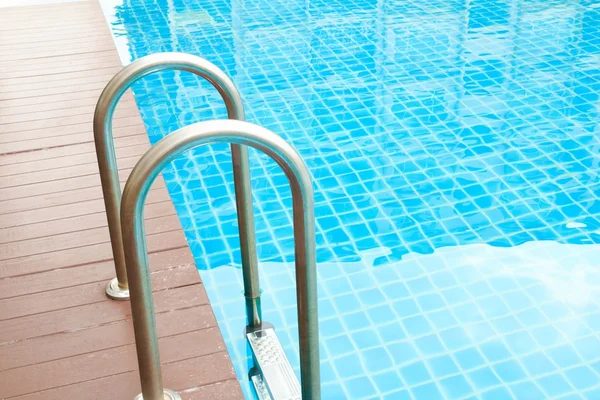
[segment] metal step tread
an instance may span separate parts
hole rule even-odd
[[[252,378],[256,390],[262,400],[267,400],[268,398],[263,398],[260,392],[264,392],[265,387],[270,396],[270,400],[301,400],[301,390],[299,382],[293,370],[273,329],[271,327],[257,331],[247,333],[247,338],[253,352],[261,377]]]

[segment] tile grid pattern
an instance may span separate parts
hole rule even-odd
[[[323,366],[325,398],[498,398],[577,398],[598,396],[597,303],[584,295],[598,286],[591,252],[599,242],[597,152],[600,33],[600,10],[593,2],[529,1],[424,1],[420,2],[328,1],[176,1],[130,0],[116,10],[113,31],[127,36],[133,58],[160,51],[183,51],[201,55],[225,70],[241,89],[249,119],[279,133],[301,151],[315,179]],[[241,332],[244,321],[239,268],[239,256],[229,153],[225,145],[194,151],[175,161],[165,178],[242,382],[246,371],[247,351]],[[252,175],[266,317],[274,324],[294,365],[297,359],[290,192],[278,167],[252,150]],[[204,83],[184,73],[165,73],[146,78],[134,91],[153,143],[176,128],[200,120],[226,117],[218,95]]]

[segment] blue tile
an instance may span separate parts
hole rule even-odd
[[[481,353],[485,356],[487,360],[491,362],[495,362],[506,359],[511,358],[512,354],[505,344],[497,340],[495,340],[482,344],[480,347]]]
[[[422,316],[418,315],[413,317],[406,318],[402,320],[402,323],[406,332],[410,335],[414,336],[418,336],[425,335],[432,332],[432,328],[428,321]]]
[[[384,396],[383,399],[386,400],[411,400],[411,396],[409,392],[405,390],[397,390],[393,392]]]
[[[410,364],[404,367],[400,368],[400,373],[404,381],[409,385],[416,385],[430,381],[431,377],[425,365],[422,361],[418,361],[418,362]]]
[[[501,387],[499,388],[494,388],[482,393],[481,395],[481,399],[486,400],[501,400],[508,399],[513,397],[509,391],[505,387]]]
[[[468,348],[463,350],[462,350],[455,353],[455,358],[461,368],[466,369],[472,369],[480,366],[486,364],[486,362],[476,348]]]
[[[401,317],[405,317],[414,316],[420,314],[421,312],[416,302],[412,299],[404,299],[394,303],[393,306],[396,313]]]
[[[380,393],[385,393],[394,391],[402,387],[403,383],[398,375],[395,371],[390,371],[383,373],[374,375],[373,380],[376,386]]]
[[[400,323],[393,322],[388,324],[378,327],[377,331],[383,341],[387,343],[392,343],[406,338],[406,334]]]
[[[417,301],[421,309],[424,312],[440,309],[445,307],[444,301],[440,295],[436,294],[426,294],[418,297]]]
[[[560,367],[564,368],[573,366],[581,363],[581,359],[572,346],[568,345],[564,345],[559,347],[550,349],[547,352],[548,356]]]
[[[355,376],[363,374],[364,370],[360,358],[355,354],[351,354],[334,360],[335,370],[342,376]]]
[[[545,326],[541,327],[532,329],[532,335],[537,343],[542,347],[546,347],[554,345],[560,343],[564,341],[562,334],[553,326]]]
[[[354,294],[345,295],[339,296],[333,298],[333,301],[340,313],[352,313],[361,310],[362,308],[358,300]]]
[[[382,343],[376,333],[371,330],[362,330],[364,331],[359,331],[351,333],[351,337],[358,349],[363,349],[376,346],[378,346]]]
[[[520,380],[525,379],[527,376],[525,372],[521,366],[517,362],[513,360],[509,360],[496,364],[492,367],[495,372],[503,382],[507,383]]]
[[[432,383],[422,385],[411,388],[413,394],[415,399],[425,399],[438,400],[442,400],[443,398],[442,394],[439,389],[436,385]]]
[[[519,332],[511,334],[505,336],[504,339],[508,347],[513,354],[517,354],[528,353],[533,349],[537,348],[537,344],[530,335],[526,332]]]
[[[342,317],[343,321],[350,331],[354,331],[360,329],[366,328],[370,326],[370,323],[367,316],[364,312],[355,312],[355,313],[344,315]]]
[[[349,282],[345,277],[340,277],[338,278],[324,280],[325,285],[327,289],[332,296],[349,293],[351,290]]]
[[[377,325],[386,324],[390,321],[394,321],[397,318],[391,307],[387,305],[382,305],[369,309],[368,314],[370,319]]]
[[[327,339],[325,343],[329,351],[333,354],[343,354],[356,351],[350,340],[347,336],[338,336],[338,337]]]
[[[469,379],[473,385],[476,390],[483,391],[488,388],[501,384],[501,382],[495,373],[488,367],[485,367],[472,371],[467,374]]]
[[[340,320],[336,318],[335,319],[331,319],[324,321],[319,322],[319,334],[325,337],[334,336],[344,333],[345,331]]]
[[[510,389],[514,397],[519,399],[530,400],[543,399],[547,397],[544,394],[534,383],[528,381],[510,385]]]
[[[389,351],[393,358],[396,365],[402,365],[413,360],[417,359],[417,352],[414,346],[408,342],[403,342],[399,343],[395,343],[387,346]]]
[[[445,348],[436,334],[431,334],[414,340],[414,342],[417,347],[422,355],[432,355],[439,354],[445,352]]]
[[[548,397],[553,397],[565,394],[572,390],[572,386],[559,374],[552,374],[536,379],[536,382]]]
[[[399,282],[395,282],[387,285],[382,286],[381,289],[389,298],[394,299],[399,299],[404,298],[409,296],[410,294],[405,284]]]
[[[598,375],[592,371],[589,367],[585,366],[581,366],[565,371],[564,373],[566,377],[571,384],[575,389],[580,390],[589,389],[598,384]]]
[[[380,290],[376,289],[370,289],[372,290],[363,291],[358,293],[359,298],[361,303],[365,306],[372,306],[380,304],[386,303],[386,300]]]
[[[441,293],[444,298],[448,304],[455,304],[460,303],[471,300],[468,293],[464,289],[460,287],[454,287],[452,288],[443,290]]]
[[[428,365],[433,374],[436,378],[440,378],[449,375],[458,374],[459,370],[456,364],[450,356],[446,355],[441,355],[436,357],[428,359],[427,362]]]
[[[593,389],[585,392],[583,395],[586,400],[589,400],[597,398],[600,396],[600,388],[596,388],[598,389]]]
[[[453,316],[453,315],[444,310],[440,311],[435,311],[428,314],[428,319],[433,325],[436,329],[440,330],[455,326],[458,324],[457,320]]]
[[[348,398],[344,391],[342,384],[334,382],[323,384],[322,389],[322,397],[329,399],[342,400]]]
[[[376,287],[375,281],[373,279],[369,274],[365,273],[361,273],[357,274],[353,274],[349,276],[350,281],[352,286],[355,290],[368,289]]]
[[[550,359],[546,355],[542,353],[535,353],[522,357],[521,362],[528,373],[532,376],[543,375],[551,372],[555,369],[554,365]]]
[[[370,371],[384,370],[393,366],[393,363],[391,358],[387,351],[383,348],[378,348],[364,351],[362,354],[366,368]]]
[[[442,379],[439,383],[446,398],[461,398],[471,393],[472,393],[472,388],[463,375],[457,375],[452,377]]]
[[[574,347],[584,360],[589,361],[600,358],[600,339],[594,335],[589,337],[583,338],[576,341],[573,344]]]
[[[358,398],[363,398],[373,396],[376,394],[376,390],[374,386],[369,379],[365,377],[350,379],[345,383],[349,393],[351,393],[351,396]]]
[[[321,375],[323,380],[327,382],[331,381],[335,381],[337,379],[335,373],[334,369],[330,363],[321,363],[320,368],[321,366]]]

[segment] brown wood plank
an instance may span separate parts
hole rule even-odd
[[[88,153],[79,154],[51,159],[46,159],[36,160],[29,162],[0,166],[0,177],[4,177],[30,173],[36,173],[40,171],[53,170],[61,169],[66,167],[85,166],[92,164],[97,165],[97,160],[94,154]],[[119,169],[124,168],[132,168],[139,159],[148,149],[148,145],[144,144],[137,147],[138,153],[135,153],[128,157],[123,157],[119,160],[118,165]]]
[[[68,93],[48,94],[41,96],[28,97],[8,99],[4,99],[0,100],[0,106],[5,107],[15,107],[42,104],[49,103],[47,104],[59,103],[70,100],[77,100],[96,103],[100,94],[103,89],[94,89],[96,90],[84,91],[80,91]],[[133,100],[133,96],[129,90],[123,95],[122,100],[128,99],[129,100]],[[30,73],[39,73],[39,71],[34,71]],[[72,67],[77,69],[77,66]]]
[[[105,72],[102,74],[89,77],[70,77],[71,74],[66,74],[60,79],[40,80],[40,82],[28,82],[26,78],[16,78],[8,81],[0,87],[0,95],[16,92],[26,92],[32,90],[37,90],[63,88],[67,86],[84,85],[92,85],[96,83],[106,84],[114,75],[114,72],[110,72]]]
[[[67,47],[45,50],[41,49],[35,52],[25,51],[20,53],[3,55],[3,59],[8,60],[18,60],[25,62],[28,60],[34,60],[41,61],[46,58],[67,55],[92,54],[109,50],[115,45],[111,44],[97,44],[95,43],[91,45],[78,47]]]
[[[48,168],[41,168],[35,171],[12,174],[5,176],[0,176],[0,189],[35,184],[51,181],[55,181],[82,176],[99,175],[99,171],[97,161],[88,159],[86,163],[72,165],[59,168],[55,168],[51,167],[52,160],[45,163],[40,162],[40,164]],[[132,169],[139,160],[141,156],[129,157],[119,160],[118,169],[126,171]],[[0,171],[5,168],[0,167]]]
[[[70,308],[75,304],[86,305],[110,300],[102,293],[106,282],[114,277],[109,275],[104,279],[91,283],[68,287],[4,299],[0,300],[0,304],[8,311],[0,315],[0,320],[6,320],[39,314]],[[197,273],[189,264],[182,267],[174,268],[166,270],[154,271],[151,275],[155,290],[172,289],[197,284]],[[112,269],[108,268],[107,272],[113,273]]]
[[[47,194],[56,193],[91,187],[100,186],[100,178],[98,174],[59,179],[54,181],[50,180],[24,186],[19,186],[4,188],[0,188],[0,201],[25,198]],[[124,169],[119,171],[120,183],[124,184],[132,169]],[[165,187],[163,180],[158,180],[153,184],[160,188]]]
[[[39,58],[39,55],[50,54],[70,54],[82,52],[89,52],[89,50],[95,51],[99,50],[110,49],[114,44],[107,38],[86,43],[72,42],[70,44],[52,43],[53,42],[39,43],[32,42],[28,45],[20,46],[5,46],[2,54],[4,59],[14,59],[17,57],[26,59],[33,58]]]
[[[65,136],[60,136],[35,140],[5,144],[0,145],[0,158],[0,165],[6,165],[27,162],[37,159],[39,160],[59,157],[65,154],[70,154],[75,155],[94,151],[94,147],[93,136],[89,133],[80,134]],[[132,155],[137,155],[139,151],[137,148],[133,154],[128,154],[132,151],[130,146],[139,146],[141,143],[148,147],[147,140],[147,136],[138,134],[138,129],[143,129],[132,125],[131,127],[122,127],[123,130],[131,131],[133,135],[119,135],[115,134],[114,144],[116,149],[117,157]],[[132,123],[129,119],[122,119],[127,123]],[[114,120],[115,123],[120,120]]]
[[[0,381],[12,383],[4,390],[4,396],[9,397],[24,393],[29,393],[49,389],[53,387],[66,385],[109,376],[110,372],[121,373],[135,371],[137,365],[134,345],[128,345],[115,348],[35,365],[12,369],[0,372]],[[232,368],[229,364],[222,368],[223,362],[219,362],[216,357],[226,357],[224,344],[215,343],[215,337],[211,337],[209,341],[198,340],[201,336],[202,331],[159,338],[159,347],[161,351],[162,361],[167,364],[193,357],[200,357],[204,359],[194,377],[195,381],[201,384],[211,383],[231,377]],[[172,376],[165,370],[165,382],[168,376],[173,383],[173,387],[180,388],[187,376],[177,376],[186,371],[182,368],[177,368]],[[37,376],[44,379],[30,380],[28,376]],[[68,368],[72,369],[68,375],[63,372]]]
[[[0,134],[0,154],[14,153],[14,148],[27,146],[28,151],[49,149],[62,147],[59,143],[71,146],[77,144],[92,143],[94,139],[90,129],[82,130],[80,125],[67,126],[40,130],[34,130]],[[116,139],[140,135],[147,137],[144,128],[140,126],[135,119],[127,118],[122,118],[114,121],[119,121],[119,127],[113,129],[113,139]],[[73,131],[72,134],[67,132]]]
[[[0,91],[0,100],[6,100],[20,98],[26,98],[49,95],[58,94],[82,92],[94,90],[102,90],[105,86],[112,76],[108,75],[104,79],[100,79],[92,82],[90,81],[80,83],[70,82],[57,83],[58,86],[42,88],[36,85],[32,85],[26,88],[20,88],[16,86],[11,86],[10,91]]]
[[[112,252],[110,243],[106,242],[58,251],[24,256],[5,260],[0,265],[0,278],[47,271],[52,269],[73,266],[112,259]],[[149,252],[157,252],[184,247],[187,245],[182,230],[178,230],[152,235],[147,235],[147,244]]]
[[[62,332],[85,329],[100,325],[113,323],[125,319],[130,313],[129,302],[117,302],[107,299],[98,303],[80,305],[49,312],[0,321],[0,332],[2,332],[2,343],[16,342],[43,336],[51,335]],[[155,310],[157,314],[169,312],[176,309],[195,307],[208,304],[208,299],[203,290],[199,290],[201,286],[196,284],[167,290],[161,290],[154,293]]]
[[[95,158],[95,146],[93,142],[93,138],[90,127],[90,141],[85,143],[73,143],[68,146],[49,147],[19,154],[0,154],[0,166],[30,162],[34,161],[64,157],[68,155],[74,155],[90,153]],[[117,158],[130,156],[133,154],[128,154],[129,150],[132,146],[144,145],[149,147],[148,138],[143,136],[138,135],[119,138],[115,138],[114,142]],[[120,122],[121,118],[113,121],[114,125]],[[1,151],[4,146],[0,146]]]
[[[111,324],[92,327],[86,330],[80,330],[73,332],[63,332],[45,337],[41,337],[5,345],[0,347],[0,373],[7,370],[29,366],[107,349],[129,345],[135,343],[131,320],[123,320]],[[213,343],[219,341],[219,334],[218,329],[214,328],[203,329],[203,325],[216,324],[209,310],[204,316],[209,319],[200,325],[185,325],[177,323],[170,325],[165,325],[163,321],[164,314],[157,314],[157,329],[161,329],[163,336],[166,328],[170,335],[184,335],[196,343]],[[168,320],[179,321],[181,317],[189,315],[178,310],[173,313],[168,313]],[[202,353],[194,353],[194,345],[188,348],[189,352],[184,358],[188,358],[203,355]],[[200,312],[200,306],[195,311]],[[225,350],[223,346],[218,350]]]
[[[0,51],[13,51],[29,49],[34,51],[41,47],[52,47],[78,45],[79,46],[95,43],[110,44],[112,43],[112,38],[102,35],[94,35],[96,36],[84,37],[79,37],[51,38],[48,39],[41,37],[25,39],[21,37],[20,39],[13,39],[8,42],[0,43]],[[114,67],[119,67],[116,63]]]
[[[182,392],[182,398],[188,400],[208,399],[221,400],[243,399],[237,380],[224,378],[223,379],[211,378],[207,371],[207,366],[214,369],[213,373],[219,377],[226,377],[232,373],[229,359],[226,352],[220,352],[210,355],[171,363],[163,366],[163,378],[165,386]],[[73,399],[106,400],[120,400],[132,398],[140,392],[137,371],[131,371],[118,375],[109,376],[72,385],[55,388],[46,391],[34,392],[14,398],[16,400],[56,400]],[[197,385],[192,386],[187,382],[197,382]],[[207,393],[209,397],[200,397],[203,393]]]
[[[113,62],[119,62],[118,58],[114,56],[114,50],[107,50],[105,51],[87,54],[65,55],[58,55],[54,57],[46,57],[43,62],[60,62],[64,64],[83,60],[87,61],[92,60],[100,61],[105,60]],[[49,36],[42,31],[37,31],[32,29],[19,32],[15,31],[12,35],[12,38],[24,39],[29,37],[36,38]],[[23,65],[23,63],[16,60],[10,60],[0,59],[0,66],[13,66]],[[55,33],[61,37],[73,35],[73,32],[69,30],[63,31],[57,29]],[[1,35],[7,44],[10,39],[10,34],[5,32]],[[40,63],[30,63],[31,68],[40,66]]]
[[[21,241],[25,243],[32,243],[30,239],[43,238],[75,232],[80,232],[107,226],[107,218],[103,211],[98,213],[90,214],[68,218],[57,219],[40,223],[27,224],[3,229],[0,229],[0,246],[13,247],[13,242]],[[177,218],[172,218],[176,215],[174,209],[169,201],[164,201],[153,208],[152,214],[146,216],[146,233],[151,234],[165,232],[171,229],[175,226],[178,230]]]
[[[43,254],[109,242],[108,228],[105,223],[98,227],[85,227],[85,234],[80,230],[64,233],[56,233],[52,234],[52,231],[41,232],[42,236],[25,240],[11,241],[7,243],[0,244],[0,261],[23,257]],[[162,233],[166,233],[180,230],[180,225],[177,218],[160,216],[158,217],[146,220],[146,225],[149,229],[146,232],[149,236]]]
[[[38,139],[52,138],[54,140],[62,136],[67,136],[74,137],[73,134],[80,134],[88,142],[93,142],[93,133],[91,123],[74,123],[66,125],[52,126],[45,128],[32,127],[21,131],[13,132],[7,132],[0,134],[0,138],[5,143],[0,150],[1,154],[10,152],[7,144],[24,140],[27,141]],[[114,138],[118,138],[132,135],[130,131],[136,132],[134,134],[139,134],[142,128],[139,116],[131,116],[121,117],[117,116],[113,121],[113,134]],[[56,148],[56,145],[51,145],[46,148]],[[119,142],[115,139],[115,146],[119,146]],[[71,143],[73,145],[78,143]]]
[[[114,277],[114,263],[111,260],[82,265],[71,268],[64,268],[52,270],[43,273],[0,279],[0,299],[5,299],[36,294],[91,283],[106,282]],[[154,272],[164,270],[177,270],[185,267],[195,275],[197,274],[192,256],[187,248],[178,249],[151,254],[149,256],[150,269]],[[154,280],[160,283],[160,279],[153,276]]]
[[[27,200],[19,199],[4,201],[0,202],[0,229],[29,224],[91,214],[104,211],[104,206],[101,189],[97,187],[92,187],[73,191],[54,193],[41,196],[27,198]],[[156,203],[164,202],[170,199],[166,191],[156,187],[150,189],[146,203],[145,215],[148,217],[154,213],[154,208],[163,206],[152,206]]]
[[[67,126],[84,123],[91,123],[89,117],[94,108],[87,106],[83,112],[77,108],[74,112],[77,114],[69,115],[61,115],[61,112],[54,116],[50,113],[44,112],[40,114],[41,119],[37,119],[38,115],[34,114],[30,120],[22,120],[22,115],[17,118],[5,117],[0,124],[0,134],[33,130],[39,130],[57,127]],[[114,118],[130,118],[131,113],[138,111],[134,104],[120,106],[115,112]]]
[[[241,398],[242,396],[241,390],[239,384],[236,380],[228,380],[226,381],[220,382],[186,391],[181,394],[183,400],[205,400],[209,399],[214,400],[227,400],[237,398]]]
[[[101,16],[90,14],[86,15],[84,10],[74,13],[66,13],[63,11],[53,15],[57,18],[50,18],[54,12],[42,13],[40,11],[39,15],[31,14],[25,17],[21,16],[21,23],[16,23],[16,16],[6,19],[10,14],[9,8],[3,8],[4,23],[0,29],[0,32],[14,33],[22,30],[31,31],[38,31],[48,33],[48,30],[68,31],[72,32],[82,30],[97,30],[102,31],[107,29],[106,22]],[[69,19],[69,15],[74,16]],[[27,22],[26,26],[22,22]]]
[[[42,97],[46,100],[35,103],[25,101],[25,99],[21,99],[5,100],[0,103],[1,106],[0,111],[1,115],[9,115],[26,114],[45,111],[62,109],[66,108],[88,106],[95,106],[98,100],[100,91],[95,91],[90,93],[80,92],[74,94],[52,95]],[[122,98],[119,104],[133,101],[130,95],[126,98]],[[39,101],[40,98],[34,98]]]
[[[23,33],[19,35],[11,35],[9,34],[5,44],[0,44],[0,47],[15,48],[24,48],[33,47],[40,44],[56,44],[60,43],[64,45],[68,45],[75,42],[82,43],[97,41],[105,41],[111,39],[103,33],[95,32],[87,33],[81,31],[81,35],[74,37],[71,35],[63,35],[65,36],[55,35],[49,36],[42,33],[38,34],[32,33],[29,35]],[[114,65],[119,67],[119,63],[115,62]],[[4,32],[3,37],[8,33]],[[115,60],[111,57],[114,62]]]
[[[63,73],[55,73],[43,75],[38,75],[13,78],[6,77],[3,81],[3,86],[26,85],[40,84],[40,87],[51,87],[45,84],[53,83],[52,88],[54,83],[71,81],[75,79],[80,80],[90,80],[90,78],[95,79],[98,77],[104,77],[109,76],[109,79],[121,69],[119,66],[113,66],[81,71],[71,71]],[[3,55],[7,53],[4,51]]]
[[[88,101],[89,104],[85,104],[80,100],[72,100],[71,102],[67,101],[59,103],[51,103],[39,104],[35,106],[7,107],[0,108],[0,123],[13,123],[36,120],[40,119],[53,118],[86,114],[93,111],[96,105],[95,102]],[[127,107],[134,110],[138,108],[133,101],[128,101],[124,100],[119,103],[120,108]]]
[[[74,144],[79,144],[94,143],[92,138],[88,133],[80,134],[64,135],[38,139],[33,139],[8,143],[0,145],[0,155],[9,154],[28,152],[38,150],[53,149],[60,148]],[[132,127],[123,134],[116,137],[126,137],[139,136],[140,134],[138,129],[144,129],[133,126]]]

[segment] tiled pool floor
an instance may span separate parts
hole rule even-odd
[[[183,51],[203,56],[227,71],[241,90],[249,119],[282,135],[301,152],[314,178],[317,208],[317,236],[324,399],[547,398],[600,398],[600,308],[594,297],[599,281],[600,222],[599,181],[600,3],[592,1],[506,1],[244,0],[105,0],[104,7],[125,61],[160,51]],[[246,389],[247,353],[242,333],[244,324],[239,251],[228,146],[214,146],[181,156],[164,175],[239,375]],[[258,248],[262,263],[265,318],[275,324],[292,361],[297,364],[290,191],[280,167],[251,150]],[[218,93],[187,73],[162,73],[147,78],[133,90],[153,143],[176,128],[200,120],[226,117]]]

